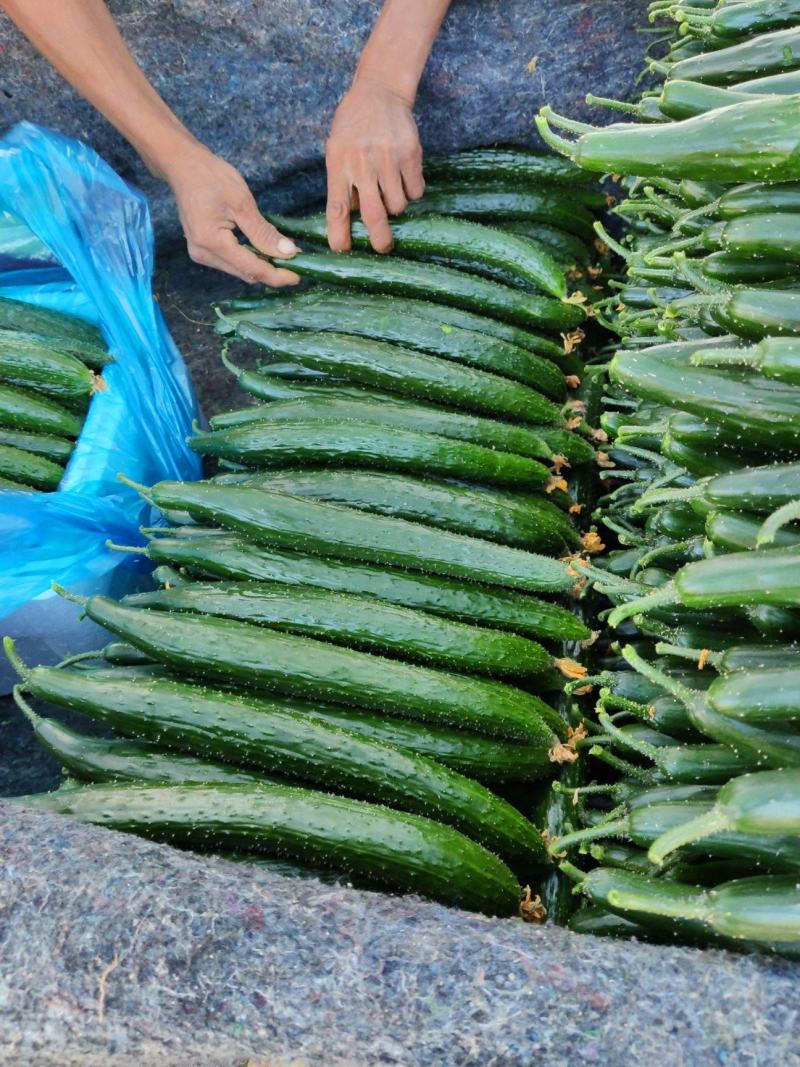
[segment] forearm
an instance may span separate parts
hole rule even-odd
[[[164,177],[166,164],[178,152],[201,147],[149,83],[126,46],[103,0],[0,0],[0,5],[34,45],[78,92],[98,109],[137,150],[154,173]]]
[[[377,82],[392,91],[413,106],[419,82],[434,41],[452,0],[386,0],[384,6],[361,56],[354,79],[354,85],[361,81]]]

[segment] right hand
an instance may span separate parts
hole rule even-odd
[[[284,236],[261,215],[254,198],[243,178],[235,168],[203,146],[199,145],[178,154],[162,171],[175,195],[190,257],[196,262],[228,273],[248,283],[279,287],[297,284],[300,277],[289,269],[274,266],[247,249],[235,236],[235,230],[240,230],[254,247],[266,255],[288,259],[300,251],[291,239]]]
[[[422,150],[412,110],[412,102],[375,80],[357,78],[337,109],[326,148],[326,161],[328,177],[327,222],[329,244],[332,250],[342,252],[351,248],[350,211],[358,209],[368,230],[372,246],[378,252],[389,252],[394,244],[387,215],[399,215],[405,210],[408,200],[417,200],[423,195],[425,186],[422,169]]]

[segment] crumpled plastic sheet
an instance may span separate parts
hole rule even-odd
[[[220,860],[198,858],[160,845],[1,802],[0,807],[0,1062],[50,1067],[128,1066],[219,1067],[374,1067],[379,1064],[407,1067],[569,1067],[573,1065],[679,1067],[796,1067],[800,1062],[800,967],[784,960],[581,937],[556,928],[526,926],[517,920],[493,920],[419,901],[294,880]]]

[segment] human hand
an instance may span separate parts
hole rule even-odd
[[[175,195],[190,257],[197,263],[223,271],[252,284],[259,283],[274,287],[297,284],[299,277],[290,270],[276,267],[262,259],[239,242],[234,231],[239,229],[252,245],[265,254],[288,259],[299,251],[293,241],[283,235],[262,216],[245,181],[235,168],[203,146],[198,145],[174,157],[162,170]]]
[[[420,199],[425,189],[422,167],[422,150],[412,110],[412,102],[374,79],[357,79],[337,107],[326,149],[326,162],[328,178],[327,218],[328,238],[331,249],[340,252],[351,248],[350,212],[358,208],[369,233],[372,246],[377,252],[389,252],[393,246],[393,239],[387,215],[399,215],[405,210],[408,200]]]

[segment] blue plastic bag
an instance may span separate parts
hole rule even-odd
[[[135,490],[118,482],[118,472],[145,486],[164,479],[197,479],[201,463],[184,442],[199,411],[185,366],[152,295],[153,235],[146,199],[125,184],[93,150],[73,140],[23,122],[0,140],[0,212],[0,290],[0,295],[71,313],[99,325],[116,361],[103,371],[109,389],[93,397],[80,438],[57,493],[0,493],[0,633],[11,633],[34,604],[42,624],[42,644],[56,653],[69,650],[67,640],[45,633],[48,613],[61,616],[50,583],[88,591],[113,588],[116,595],[142,583],[142,560],[106,548],[107,539],[129,546],[144,543],[139,528],[159,520]],[[22,624],[28,643],[33,636],[30,619]],[[2,252],[3,231],[10,238]],[[33,239],[24,240],[24,227]]]

